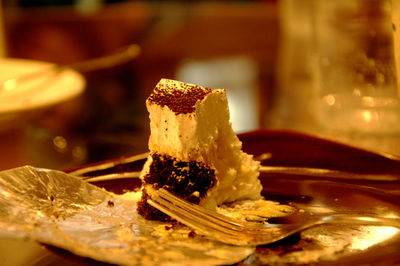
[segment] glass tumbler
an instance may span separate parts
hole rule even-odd
[[[329,128],[350,132],[364,132],[378,134],[396,133],[400,132],[400,109],[399,94],[397,83],[393,33],[394,29],[392,22],[392,2],[388,0],[351,0],[321,1],[315,0],[313,4],[313,42],[315,58],[314,71],[314,81],[317,103],[316,115],[321,124]]]

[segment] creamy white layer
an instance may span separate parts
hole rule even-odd
[[[241,151],[242,145],[233,130],[229,121],[229,114],[228,103],[225,90],[214,89],[201,100],[195,103],[194,112],[177,114],[167,106],[162,106],[147,100],[147,107],[150,114],[150,125],[151,133],[149,141],[149,148],[151,152],[156,152],[162,155],[168,155],[178,160],[203,162],[216,170],[217,185],[207,193],[207,197],[202,200],[200,204],[209,208],[213,208],[225,202],[230,202],[243,199],[259,199],[262,187],[258,178],[259,172],[259,162],[253,160],[252,156]],[[173,83],[176,89],[187,89],[182,82],[167,80],[161,80],[161,82]],[[146,174],[151,161],[150,157],[144,168],[142,175]]]

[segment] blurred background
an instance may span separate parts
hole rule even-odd
[[[381,133],[370,131],[350,130],[344,131],[334,126],[326,126],[331,122],[329,118],[322,123],[318,120],[320,110],[316,106],[319,91],[315,87],[314,37],[313,32],[316,14],[324,17],[326,13],[315,13],[315,0],[208,1],[133,1],[99,0],[0,0],[0,42],[0,57],[42,61],[60,64],[67,64],[106,55],[128,44],[139,44],[141,53],[132,60],[113,67],[82,72],[85,79],[84,92],[70,99],[30,110],[15,110],[11,112],[0,113],[0,170],[26,165],[56,169],[63,169],[121,156],[146,152],[149,133],[149,123],[145,100],[161,78],[171,78],[210,87],[227,89],[233,128],[238,133],[260,129],[297,131],[392,155],[400,156],[400,135],[397,131]],[[26,242],[21,254],[21,243],[8,239],[1,247],[0,264],[9,265],[24,265],[43,250],[41,246]],[[320,3],[332,2],[361,3],[361,13],[370,18],[380,18],[390,1],[371,0],[335,1],[321,0]],[[381,50],[390,53],[377,53],[391,56],[393,46],[392,33],[376,39],[367,48],[390,44],[390,48]],[[0,75],[9,73],[8,62],[0,59]],[[351,28],[345,17],[339,17],[337,24],[343,28]],[[343,39],[327,43],[334,49]],[[366,110],[363,117],[368,123],[372,118]],[[379,36],[375,30],[369,30],[369,36]],[[361,68],[366,74],[370,73],[368,68]],[[370,66],[376,61],[367,60]]]
[[[390,144],[399,137],[395,134],[384,137],[356,132],[340,132],[317,123],[314,106],[315,92],[312,81],[312,0],[218,1],[161,1],[41,0],[37,1],[21,0],[2,0],[2,14],[6,56],[62,64],[66,64],[100,56],[132,43],[138,44],[141,49],[140,55],[132,60],[111,68],[83,72],[86,82],[84,93],[72,99],[19,115],[18,122],[10,126],[9,122],[0,124],[0,170],[27,164],[42,167],[61,169],[92,162],[146,151],[149,132],[148,114],[145,105],[145,100],[160,78],[176,79],[214,88],[227,88],[233,127],[237,133],[260,129],[275,129],[294,130],[393,154],[400,153],[397,147]]]

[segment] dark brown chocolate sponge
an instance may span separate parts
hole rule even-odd
[[[208,190],[216,185],[215,171],[203,163],[194,161],[188,162],[178,161],[169,156],[155,153],[151,155],[153,160],[150,166],[149,173],[144,176],[144,185],[152,184],[155,189],[163,188],[173,193],[179,197],[194,203],[198,204],[202,198],[206,195]],[[159,220],[166,221],[168,216],[164,214],[148,204],[147,200],[149,196],[144,189],[140,202],[138,204],[138,213],[147,219],[152,220]]]

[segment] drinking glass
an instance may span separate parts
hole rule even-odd
[[[397,84],[392,17],[392,4],[390,0],[342,0],[330,1],[313,1],[313,39],[315,55],[314,74],[314,80],[317,103],[316,115],[321,124],[329,128],[350,132],[364,132],[378,134],[396,133],[400,132],[400,110],[399,93]]]

